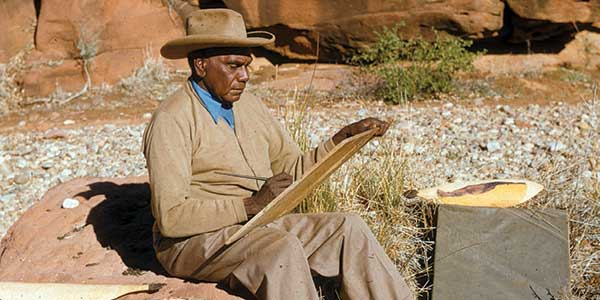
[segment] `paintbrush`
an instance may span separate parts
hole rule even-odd
[[[216,174],[229,176],[241,178],[257,180],[266,181],[269,179],[266,177],[261,177],[257,176],[243,175],[230,173],[215,171]]]

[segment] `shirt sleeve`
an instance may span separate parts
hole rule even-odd
[[[242,199],[196,199],[191,196],[190,189],[192,174],[192,130],[190,125],[166,112],[158,111],[146,129],[143,149],[147,162],[150,183],[152,212],[161,234],[167,237],[185,237],[214,230],[241,222],[246,221],[247,217]]]

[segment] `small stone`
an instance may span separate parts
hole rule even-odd
[[[68,119],[64,121],[63,124],[66,125],[71,125],[75,124],[75,121],[70,119]]]
[[[486,148],[488,152],[495,152],[501,150],[502,147],[498,141],[490,141],[486,144]]]
[[[11,193],[9,194],[5,194],[7,195],[0,196],[0,202],[7,202],[12,201],[16,199],[16,195],[15,193]]]
[[[52,130],[48,130],[44,135],[44,138],[47,139],[59,139],[66,138],[67,136],[66,132],[62,130],[58,129],[50,129]]]
[[[514,118],[506,118],[503,123],[505,124],[503,125],[510,126],[515,124],[515,122]]]
[[[15,166],[18,168],[22,169],[28,166],[28,162],[24,159],[22,158],[18,158],[15,163]]]
[[[535,146],[535,145],[531,143],[527,143],[523,145],[523,150],[527,152],[531,152],[530,153],[534,150]]]
[[[27,170],[21,172],[14,177],[14,182],[17,184],[22,185],[28,183],[31,178],[31,171]]]
[[[70,209],[78,207],[80,203],[79,202],[78,200],[71,198],[67,198],[63,200],[61,207],[65,209]]]
[[[60,181],[63,182],[64,182],[71,178],[69,177],[72,175],[72,171],[68,169],[64,169],[64,170],[60,172],[58,176]]]
[[[402,146],[403,153],[404,152],[409,155],[414,153],[415,146],[414,145],[410,143],[407,143]]]
[[[25,126],[27,122],[23,120],[19,122],[18,125],[20,127],[24,127]]]
[[[548,147],[551,152],[558,152],[567,149],[567,146],[559,141],[553,141],[548,144]]]
[[[142,117],[145,119],[151,119],[152,117],[152,113],[144,113]]]
[[[463,119],[461,118],[457,118],[453,120],[453,123],[458,124],[459,124],[463,122]]]
[[[591,129],[591,126],[586,122],[583,121],[576,123],[577,127],[581,130],[587,130]]]
[[[582,172],[581,176],[584,178],[590,178],[594,175],[593,174],[591,171],[587,170],[583,172]]]
[[[450,111],[444,111],[443,113],[442,111],[442,116],[446,118],[450,117],[452,114]]]
[[[41,167],[46,170],[52,168],[54,165],[55,164],[51,161],[44,161],[43,163],[42,161]]]

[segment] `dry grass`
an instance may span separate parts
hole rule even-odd
[[[33,49],[33,45],[31,44],[14,56],[5,64],[0,64],[0,115],[3,115],[19,107],[20,102],[23,98],[22,92],[17,80],[20,75],[26,69],[24,60],[27,54]]]
[[[148,50],[145,53],[144,65],[139,68],[129,77],[120,80],[118,87],[122,89],[128,96],[138,96],[147,97],[161,101],[167,98],[170,94],[176,90],[179,85],[173,84],[172,83],[174,75],[171,69],[166,65],[161,57],[152,55],[152,51]]]

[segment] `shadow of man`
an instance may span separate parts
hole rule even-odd
[[[76,195],[89,199],[95,196],[104,195],[106,199],[91,209],[85,224],[92,225],[97,238],[101,245],[117,251],[126,266],[133,270],[150,271],[162,275],[169,276],[157,260],[155,256],[153,247],[152,228],[154,221],[150,207],[150,191],[148,183],[116,184],[112,182],[97,182],[89,185],[90,190]]]

